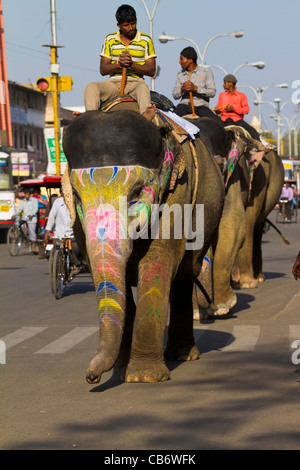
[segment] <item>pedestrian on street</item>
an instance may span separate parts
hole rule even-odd
[[[286,182],[282,189],[280,200],[286,202],[280,202],[281,210],[282,213],[282,205],[285,204],[285,219],[287,222],[291,222],[291,211],[294,195],[293,190],[291,187],[291,183],[287,182]]]

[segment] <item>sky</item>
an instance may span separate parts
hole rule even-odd
[[[231,74],[240,65],[261,61],[266,64],[262,71],[250,65],[239,68],[236,74],[240,88],[248,97],[250,112],[246,119],[249,123],[254,113],[258,114],[258,107],[252,102],[256,99],[255,90],[283,83],[289,84],[287,89],[271,87],[263,93],[263,101],[273,102],[280,97],[283,115],[300,123],[300,110],[293,102],[300,97],[300,63],[299,56],[300,30],[299,26],[300,10],[300,0],[238,0],[159,0],[154,12],[155,0],[127,0],[135,9],[137,14],[137,26],[140,31],[150,34],[150,23],[145,4],[152,19],[154,44],[160,73],[153,85],[148,77],[146,81],[150,88],[166,96],[176,105],[179,101],[173,99],[172,93],[177,73],[180,69],[179,62],[180,51],[194,42],[202,54],[208,41],[215,36],[241,30],[245,33],[241,38],[225,36],[213,40],[208,47],[205,57],[205,65],[218,65],[212,68],[217,90],[216,96],[210,101],[210,107],[214,107],[223,84],[224,72],[219,67]],[[61,106],[66,107],[83,106],[84,87],[90,82],[104,80],[99,71],[99,54],[106,35],[117,30],[115,12],[123,2],[119,0],[56,0],[56,29],[58,50],[59,76],[72,76],[73,84],[72,91],[61,92]],[[50,48],[42,46],[52,44],[50,0],[2,0],[8,79],[20,83],[36,82],[37,77],[50,76]],[[265,102],[261,107],[263,127],[276,132],[276,122],[268,116],[276,112],[275,106]],[[170,36],[182,38],[162,44],[157,37],[164,33]],[[287,124],[287,120],[283,117],[282,122]]]

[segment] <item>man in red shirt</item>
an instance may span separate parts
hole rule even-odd
[[[237,90],[236,87],[237,80],[235,76],[231,74],[229,74],[224,77],[223,87],[225,91],[220,93],[217,105],[215,109],[216,114],[220,114],[221,119],[225,125],[237,125],[246,129],[255,140],[260,140],[259,135],[255,129],[243,119],[245,114],[249,114],[249,107],[247,98],[245,94]]]

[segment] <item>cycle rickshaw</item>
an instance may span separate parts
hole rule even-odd
[[[37,244],[39,251],[39,255],[45,254],[47,258],[47,250],[45,250],[44,237],[45,231],[45,227],[47,220],[47,214],[51,208],[52,200],[53,195],[59,195],[60,191],[61,181],[61,176],[51,176],[43,174],[38,177],[39,178],[23,180],[20,184],[24,190],[26,188],[32,189],[37,188],[42,191],[40,192],[47,197],[49,206],[46,211],[44,210],[39,210],[37,226],[36,230],[37,234]],[[51,238],[50,243],[51,245]]]
[[[299,199],[297,190],[296,185],[296,180],[285,180],[284,183],[290,183],[296,188],[296,192],[297,194],[293,199],[292,203],[290,203],[287,199],[283,198],[280,198],[278,203],[276,206],[276,222],[297,222],[297,208],[299,203]],[[287,204],[290,204],[290,211],[287,210]]]
[[[53,233],[45,244],[45,229],[47,221],[45,214],[39,217],[37,228],[37,242],[39,249],[39,253],[43,252],[43,257],[49,260],[49,273],[51,290],[56,299],[60,299],[63,294],[64,287],[72,281],[76,275],[82,272],[89,272],[87,264],[82,258],[76,243],[75,239],[68,238],[61,240],[53,238]],[[38,187],[44,191],[47,195],[49,207],[47,211],[48,215],[51,208],[52,200],[52,196],[55,194],[59,195],[61,184],[61,176],[53,176],[41,175],[39,178],[22,181],[22,186],[31,188]]]

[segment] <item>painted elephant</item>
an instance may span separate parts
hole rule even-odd
[[[213,155],[227,156],[232,146],[232,135],[227,135],[228,131],[234,131],[237,138],[239,158],[233,172],[227,181],[225,202],[219,227],[217,241],[206,255],[199,279],[208,295],[204,298],[202,292],[198,290],[198,301],[202,317],[206,318],[212,315],[220,315],[228,313],[232,307],[236,304],[237,298],[232,286],[233,271],[236,270],[235,279],[242,288],[256,287],[258,282],[263,281],[262,266],[261,239],[264,225],[266,218],[273,208],[278,200],[282,186],[283,176],[283,165],[275,150],[252,139],[244,130],[233,126],[224,130],[216,122],[202,119],[196,123],[200,128],[200,136]]]
[[[198,291],[198,301],[202,317],[206,318],[212,314],[217,315],[225,315],[236,304],[237,298],[231,284],[231,276],[238,253],[244,242],[246,235],[246,208],[248,204],[251,179],[250,171],[254,169],[256,161],[251,164],[251,160],[255,154],[262,159],[263,153],[263,144],[254,153],[253,148],[260,145],[241,129],[233,126],[225,130],[222,124],[210,119],[202,118],[194,123],[200,128],[200,137],[213,154],[221,163],[220,168],[223,167],[223,161],[227,164],[222,170],[225,188],[225,201],[218,231],[218,236],[210,251],[206,254],[205,261],[199,279],[208,294],[208,298],[203,298],[202,292]]]
[[[89,383],[98,383],[103,372],[110,370],[116,362],[125,366],[121,379],[128,382],[155,382],[168,380],[170,373],[163,356],[171,360],[193,360],[198,358],[199,352],[194,342],[192,297],[193,281],[199,274],[203,258],[216,233],[221,216],[224,200],[224,187],[219,169],[203,142],[198,138],[192,141],[188,138],[180,145],[172,133],[163,126],[157,126],[136,112],[121,111],[108,113],[90,111],[81,115],[66,128],[63,139],[63,146],[69,167],[63,177],[64,195],[76,228],[75,233],[82,232],[77,241],[86,239],[85,245],[92,272],[97,298],[100,330],[98,351],[88,367],[86,378]],[[170,317],[167,346],[164,353],[164,337],[170,303]],[[131,286],[137,286],[136,306],[132,293]],[[204,204],[204,225],[200,222]]]

